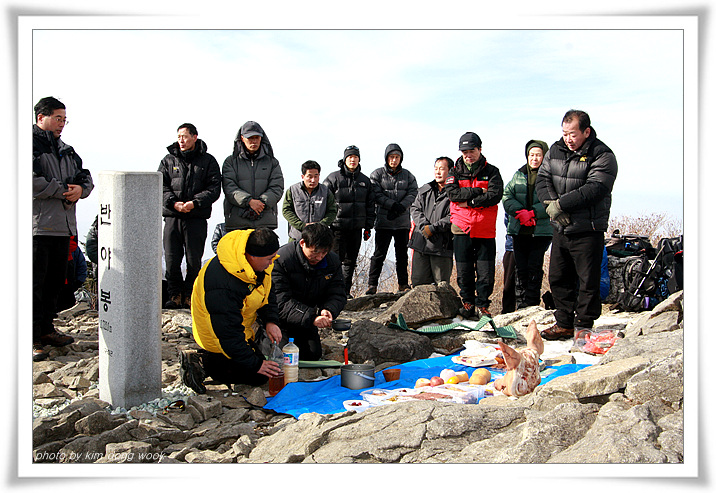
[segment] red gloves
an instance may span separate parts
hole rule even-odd
[[[515,216],[518,220],[522,226],[535,226],[536,224],[535,215],[534,210],[521,209],[516,212]]]

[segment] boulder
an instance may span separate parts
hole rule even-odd
[[[429,357],[434,350],[429,337],[421,334],[388,327],[369,320],[360,320],[353,323],[349,332],[348,353],[351,362],[360,363],[371,360],[377,365],[386,362],[396,362],[401,363]]]
[[[377,322],[384,324],[397,320],[397,315],[401,313],[409,327],[419,327],[429,322],[437,320],[451,320],[456,316],[461,305],[457,294],[453,287],[444,281],[436,285],[423,285],[417,286],[404,294],[400,299],[378,316],[372,319]]]

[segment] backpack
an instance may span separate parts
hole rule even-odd
[[[617,296],[617,303],[622,310],[629,311],[639,311],[652,308],[675,292],[683,289],[683,261],[682,236],[675,238],[665,238],[660,241],[658,251],[653,260],[649,259],[646,253],[628,259],[624,264],[622,273],[625,289]]]
[[[647,236],[628,234],[622,235],[618,229],[615,229],[610,237],[605,242],[605,246],[608,254],[617,257],[627,257],[645,254],[650,260],[655,258],[655,249],[651,244]]]

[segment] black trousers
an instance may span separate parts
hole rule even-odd
[[[371,258],[368,282],[369,286],[377,286],[391,240],[394,240],[394,246],[396,261],[396,269],[398,285],[408,285],[408,258],[407,247],[409,236],[409,229],[398,229],[394,230],[384,229],[377,229],[375,232],[375,248],[373,256]]]
[[[538,306],[541,300],[540,295],[543,276],[543,267],[544,255],[552,241],[551,237],[524,235],[513,235],[513,243],[516,273],[516,283],[515,287],[518,310],[530,306]]]
[[[299,359],[306,361],[316,361],[320,359],[322,355],[322,349],[319,331],[314,325],[309,329],[287,324],[281,324],[282,339],[279,345],[281,348],[288,343],[289,338],[294,338],[294,343],[299,349]]]
[[[570,329],[575,327],[586,328],[593,328],[593,323],[601,314],[600,284],[602,255],[604,246],[604,234],[600,232],[590,232],[568,235],[555,231],[553,235],[549,272],[550,287],[556,308],[555,315],[557,323],[560,327]]]
[[[207,220],[200,218],[185,218],[164,217],[163,243],[166,267],[166,277],[168,285],[168,295],[172,297],[183,294],[188,297],[192,291],[194,282],[200,270],[207,233]],[[186,255],[186,280],[182,275],[181,268],[182,260]]]
[[[503,258],[503,282],[502,305],[502,313],[509,313],[515,311],[516,303],[515,278],[515,257],[513,251],[505,251]]]
[[[345,284],[346,294],[350,294],[356,264],[360,249],[362,238],[362,228],[348,230],[333,228],[334,236],[334,242],[333,249],[339,256],[342,266],[342,271]]]
[[[66,279],[70,236],[56,236],[34,235],[33,240],[33,342],[38,342],[41,336],[54,332],[53,320],[56,316],[58,297]]]
[[[462,301],[473,304],[474,306],[488,308],[490,304],[489,298],[493,291],[494,283],[496,248],[495,238],[471,238],[467,235],[455,234],[453,242],[453,248],[456,262],[457,280]]]
[[[254,386],[260,386],[268,382],[268,377],[257,373],[251,373],[231,359],[220,353],[216,353],[210,352],[200,349],[204,369],[207,375],[217,382],[225,384],[246,384]],[[253,341],[248,341],[251,348],[261,359],[265,359],[256,345]]]

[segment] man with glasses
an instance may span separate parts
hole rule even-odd
[[[77,235],[76,214],[76,202],[90,195],[94,186],[90,172],[82,167],[82,160],[73,149],[59,138],[67,122],[65,105],[54,97],[44,97],[34,107],[36,122],[33,126],[33,361],[45,360],[50,354],[43,347],[47,345],[59,347],[71,344],[74,340],[71,336],[58,332],[52,323],[56,315],[58,297],[66,278],[70,238]]]
[[[361,172],[360,161],[360,152],[357,146],[351,145],[344,150],[344,158],[338,161],[339,170],[328,175],[324,183],[334,195],[338,209],[336,218],[332,223],[331,228],[335,236],[333,249],[337,252],[341,262],[346,294],[348,298],[352,298],[350,293],[353,282],[353,276],[361,244],[361,239],[368,242],[376,218],[375,205],[375,197],[370,180],[366,175]]]
[[[290,242],[279,249],[273,273],[273,288],[276,292],[279,311],[279,322],[283,336],[281,346],[285,345],[291,337],[299,349],[300,359],[309,361],[321,359],[322,351],[319,329],[326,329],[331,327],[333,321],[344,308],[347,302],[339,257],[332,250],[334,236],[330,228],[320,223],[313,223],[304,227],[300,241]]]
[[[177,141],[167,147],[168,153],[162,160],[158,170],[163,175],[163,208],[164,224],[163,239],[166,268],[167,290],[169,298],[165,305],[166,309],[190,308],[191,294],[194,281],[201,267],[207,232],[207,220],[211,216],[212,204],[219,199],[221,188],[221,171],[215,158],[207,152],[207,144],[198,135],[196,127],[190,123],[184,123],[177,128]],[[186,255],[186,279],[182,277],[181,265]]]

